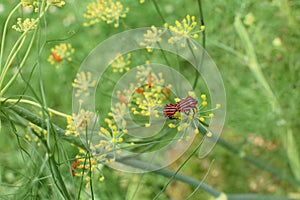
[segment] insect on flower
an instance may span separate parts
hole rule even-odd
[[[148,76],[148,81],[147,79],[148,83],[148,88],[151,89],[152,85],[152,75],[150,73]]]
[[[177,104],[166,104],[164,108],[164,116],[169,118],[172,119],[173,119],[174,114],[178,111],[177,108]]]
[[[141,94],[145,91],[144,90],[143,88],[136,88],[135,91],[136,92],[140,94]]]
[[[170,96],[170,89],[167,87],[165,87],[164,90],[167,98],[171,97]]]
[[[196,108],[198,101],[193,98],[190,96],[187,97],[181,100],[176,104],[177,106],[177,110],[180,112],[188,112],[193,109]]]
[[[54,60],[58,62],[61,62],[62,60],[60,56],[53,52],[51,54]]]
[[[72,169],[71,170],[72,176],[75,176],[75,169],[77,168],[78,160],[77,158],[72,165]]]

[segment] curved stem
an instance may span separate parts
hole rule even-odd
[[[166,22],[162,14],[156,1],[157,0],[152,0],[152,2],[161,19],[164,25]]]
[[[25,30],[22,34],[15,43],[15,44],[12,48],[5,64],[3,68],[3,71],[1,71],[1,65],[0,68],[0,74],[1,72],[0,79],[0,90],[2,90],[2,85],[7,72],[11,65],[11,64],[15,57],[22,47],[24,43],[26,37],[29,32],[31,31],[32,27],[38,23],[48,9],[49,7],[48,3],[46,6],[46,7],[43,12],[41,12],[38,18],[33,21],[26,31]],[[44,0],[43,3],[42,7],[44,6],[45,2]],[[1,97],[1,92],[0,94],[0,99]],[[19,7],[21,4],[18,5],[18,6]],[[0,60],[2,60],[2,56],[1,58]],[[0,50],[2,50],[1,53],[3,50],[3,49]],[[2,46],[0,47],[2,48]]]
[[[19,103],[17,102],[29,104],[34,106],[36,107],[43,108],[43,107],[39,104],[33,101],[32,101],[25,99],[10,99],[0,98],[0,102]],[[50,108],[44,108],[44,109],[48,110],[47,111],[62,117],[68,118],[69,117],[73,117],[70,115],[68,115],[64,113],[60,112]]]
[[[216,198],[223,198],[230,200],[235,200],[240,199],[251,200],[255,199],[259,200],[262,199],[289,200],[289,198],[280,196],[267,195],[251,194],[236,194],[228,195],[219,191],[218,191],[211,186],[203,182],[182,174],[172,171],[168,169],[163,169],[155,170],[160,168],[154,165],[137,160],[130,158],[124,159],[118,159],[117,161],[124,164],[140,169],[145,169],[154,173],[162,175],[166,177],[180,181],[188,184],[192,186],[197,187],[206,192],[210,194]],[[277,171],[266,165],[265,164],[261,165],[257,158],[253,158],[245,155],[241,156],[243,152],[239,150],[239,149],[228,143],[224,139],[219,139],[218,142],[221,146],[234,153],[239,155],[245,160],[275,175],[279,178],[289,181],[290,183],[299,184],[299,183],[291,177],[285,176],[279,177]],[[13,110],[17,114],[23,118],[43,128],[47,127],[46,126],[46,122],[40,117],[35,115],[29,111],[23,108],[16,105],[10,106],[9,109]],[[59,127],[53,124],[54,129],[61,137],[61,138],[81,147],[85,148],[80,140],[75,138],[65,136],[65,131]],[[200,127],[199,130],[203,131],[207,131]],[[276,175],[274,172],[276,171]]]
[[[0,73],[2,70],[2,61],[4,49],[5,40],[7,29],[8,23],[10,20],[15,11],[22,5],[22,2],[20,2],[11,12],[8,16],[4,26],[2,37],[1,43],[0,56]]]
[[[202,5],[201,0],[198,0],[198,5],[199,9],[200,19],[201,27],[203,27],[205,28],[201,31],[202,35],[202,46],[205,51],[206,45],[206,41],[205,26],[203,14]],[[200,72],[196,73],[196,76],[193,84],[193,88],[194,90],[196,86],[199,79],[199,73]],[[200,68],[203,62],[201,58],[201,62],[199,66]],[[202,53],[202,59],[204,56],[204,50]]]
[[[246,154],[243,150],[242,152],[238,147],[236,147],[225,140],[221,138],[217,138],[213,136],[217,135],[212,132],[212,136],[211,139],[215,141],[216,141],[216,143],[230,152],[234,154],[253,165],[272,174],[278,178],[278,179],[286,181],[294,185],[294,186],[298,186],[300,185],[300,181],[299,181],[292,177],[282,173],[282,172],[269,165],[265,164],[265,162]],[[199,126],[198,128],[200,133],[204,135],[206,135],[206,134],[209,130],[202,126]]]
[[[221,193],[209,185],[191,177],[181,174],[165,168],[157,170],[159,167],[154,165],[137,160],[133,159],[124,159],[122,160],[117,160],[117,161],[127,165],[130,166],[141,169],[146,169],[150,171],[153,173],[162,175],[169,178],[173,178],[177,180],[188,184],[195,187],[198,187],[204,191],[215,197],[218,197]],[[157,171],[152,171],[154,170],[156,170]]]
[[[20,41],[18,40],[15,45],[13,49],[8,57],[8,59],[5,64],[3,70],[2,72],[1,70],[0,81],[0,88],[1,92],[0,93],[0,97],[2,97],[2,87],[4,80],[4,78],[8,71],[10,66],[15,58],[22,47],[25,41],[26,37],[26,36],[23,37],[18,39],[22,39]],[[17,47],[19,48],[14,48]],[[12,53],[13,52],[15,53]]]
[[[4,95],[4,94],[7,90],[12,84],[19,74],[25,65],[25,63],[28,57],[30,52],[31,52],[32,47],[35,40],[36,35],[37,31],[35,31],[30,43],[24,56],[17,71],[5,86],[0,92],[0,97]]]

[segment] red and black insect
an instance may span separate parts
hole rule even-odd
[[[181,100],[177,103],[177,110],[180,112],[188,112],[193,109],[196,108],[198,101],[193,98],[190,96],[187,97]]]
[[[170,119],[174,119],[174,116],[177,111],[178,111],[177,108],[177,104],[166,104],[164,108],[164,116],[170,118]]]
[[[53,52],[51,54],[54,60],[58,62],[62,62],[62,58],[57,54]]]
[[[75,169],[77,168],[78,160],[77,158],[72,165],[72,169],[71,170],[72,176],[75,176]]]
[[[174,116],[177,111],[180,112],[188,113],[191,110],[197,107],[197,103],[199,102],[190,96],[187,97],[181,100],[176,104],[166,104],[164,108],[164,116],[170,118],[170,119],[174,119]]]

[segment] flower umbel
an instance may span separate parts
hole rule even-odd
[[[37,13],[39,10],[39,3],[38,1],[28,0],[21,0],[22,4],[23,7],[27,7],[31,10],[35,10],[33,11]]]
[[[128,7],[124,8],[123,4],[119,1],[107,0],[96,0],[96,1],[89,3],[87,7],[86,12],[83,17],[87,19],[90,21],[83,24],[86,27],[100,22],[101,20],[106,22],[107,24],[111,24],[113,23],[116,28],[120,25],[119,24],[120,18],[125,18],[126,14],[129,10],[129,8]]]
[[[115,60],[113,60],[109,63],[113,69],[113,72],[118,72],[123,73],[125,71],[129,71],[130,69],[130,67],[128,66],[131,62],[130,57],[131,59],[131,53],[129,53],[125,56],[121,55],[122,54],[117,54],[114,59]]]
[[[89,88],[91,88],[95,87],[97,82],[95,82],[97,81],[92,79],[92,73],[90,72],[84,72],[82,71],[77,74],[75,79],[72,85],[76,90],[75,96],[77,97],[81,95],[88,96],[89,96]]]
[[[53,48],[51,48],[51,54],[48,58],[48,62],[52,65],[56,65],[55,66],[56,69],[60,69],[62,65],[66,63],[66,62],[70,62],[72,61],[72,57],[71,56],[75,51],[75,50],[70,43],[62,43],[58,45],[57,45]]]
[[[22,18],[18,18],[17,21],[17,25],[13,25],[12,28],[19,32],[25,32],[35,30],[37,27],[36,23],[35,25],[36,19],[32,18],[31,19],[27,18],[23,21],[22,22]]]
[[[158,29],[154,26],[151,26],[151,29],[146,31],[148,32],[145,34],[144,35],[144,41],[140,43],[141,46],[145,46],[148,52],[152,52],[153,48],[156,44],[162,40],[162,38],[160,37],[163,33],[162,29]]]
[[[201,99],[202,100],[198,101],[195,98],[195,94],[194,94],[190,92],[188,97],[185,98],[178,101],[179,102],[172,107],[177,107],[177,111],[176,114],[172,115],[172,117],[166,116],[164,117],[169,117],[171,120],[176,119],[176,121],[172,121],[168,126],[170,128],[177,128],[177,131],[183,131],[184,134],[188,129],[192,129],[195,134],[199,134],[198,126],[208,126],[209,122],[209,120],[213,118],[214,117],[214,113],[210,112],[216,109],[220,108],[220,104],[217,104],[214,108],[207,110],[203,110],[203,108],[207,106],[206,95],[204,94],[200,95]],[[205,134],[211,134],[209,132]],[[169,104],[165,105],[168,106]]]
[[[204,30],[204,27],[199,27],[197,25],[197,23],[194,16],[187,15],[181,22],[177,21],[175,21],[175,26],[170,25],[166,24],[164,26],[172,31],[173,34],[168,40],[169,43],[174,43],[180,41],[180,43],[181,47],[185,47],[187,42],[190,38],[195,38],[195,39],[199,37],[198,33]],[[194,50],[197,50],[196,46],[195,48],[194,46]],[[198,28],[198,30],[197,31],[197,26]]]

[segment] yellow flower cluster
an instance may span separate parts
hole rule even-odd
[[[116,27],[120,26],[119,25],[120,18],[125,18],[127,13],[130,9],[128,7],[124,8],[123,4],[119,1],[109,0],[96,0],[96,1],[89,3],[87,7],[86,12],[83,16],[90,21],[83,24],[86,27],[100,22],[101,20],[106,22],[108,24],[113,24],[115,28]]]
[[[47,0],[47,4],[50,5],[58,6],[59,7],[63,7],[65,5],[65,1],[57,0]]]
[[[168,41],[170,43],[174,43],[178,41],[181,41],[181,47],[185,47],[186,45],[186,40],[190,39],[191,38],[195,38],[195,39],[199,37],[198,33],[204,29],[204,27],[200,27],[200,31],[199,28],[197,31],[197,23],[194,16],[187,15],[181,22],[176,20],[174,27],[173,25],[165,24],[164,26],[172,31],[173,35],[173,36],[170,37]]]
[[[122,54],[117,54],[114,59],[115,60],[113,60],[109,63],[113,69],[113,72],[118,72],[123,73],[125,71],[129,71],[130,69],[130,67],[128,66],[131,62],[130,57],[131,59],[131,53],[129,53],[125,56],[127,57],[120,55]]]
[[[72,61],[72,57],[71,56],[75,51],[75,50],[70,43],[62,43],[58,45],[57,45],[53,48],[51,48],[51,55],[49,56],[47,61],[52,65],[56,65],[55,66],[56,69],[60,69],[62,65],[66,63],[66,62],[70,62]]]
[[[201,97],[201,102],[198,102],[198,106],[194,109],[193,109],[188,112],[178,112],[173,116],[178,120],[174,121],[173,121],[168,124],[168,127],[174,129],[175,127],[178,131],[183,132],[182,137],[178,140],[181,141],[187,131],[189,131],[193,130],[194,134],[199,134],[199,130],[198,129],[199,123],[203,124],[208,125],[209,123],[208,119],[212,119],[214,117],[214,113],[211,112],[221,107],[221,105],[219,104],[215,104],[217,105],[213,108],[208,110],[204,110],[202,109],[208,105],[207,98],[206,94],[201,94],[200,99]],[[194,92],[188,92],[189,96],[196,98]],[[175,99],[176,102],[180,101],[180,99]],[[208,137],[211,133],[207,133]]]
[[[192,43],[188,43],[188,41],[192,38],[196,39],[199,37],[199,33],[204,31],[206,27],[202,25],[200,26],[197,25],[196,17],[194,16],[187,15],[184,19],[180,21],[176,20],[174,25],[170,25],[167,23],[163,24],[165,28],[170,30],[171,34],[171,35],[168,39],[168,43],[172,44],[177,43],[183,48],[188,44],[189,44],[193,45],[191,47],[195,50],[197,50],[197,47]],[[161,35],[165,32],[161,29],[159,29],[154,26],[153,26],[144,34],[144,38],[143,42],[140,42],[140,45],[145,47],[146,48],[148,52],[152,52],[153,48],[162,41]]]
[[[153,72],[150,65],[146,66],[142,65],[143,66],[137,66],[136,79],[137,80],[136,84],[130,84],[129,88],[122,91],[117,91],[117,96],[120,101],[119,103],[116,103],[115,108],[112,109],[113,115],[117,119],[122,119],[126,110],[129,109],[131,113],[138,118],[140,118],[140,116],[148,118],[150,117],[159,118],[161,113],[158,108],[162,108],[163,102],[167,100],[170,96],[170,91],[171,85],[166,85],[162,73],[157,73]],[[144,127],[149,127],[152,125],[145,119]],[[121,122],[124,124],[125,122]]]
[[[38,145],[36,146],[41,146],[41,142],[42,140],[46,141],[48,132],[44,129],[30,122],[28,123],[29,131],[25,135],[26,140],[30,142],[34,142]]]
[[[17,18],[17,25],[13,25],[12,28],[19,32],[25,32],[35,30],[37,27],[36,23],[36,19],[32,18],[31,19],[27,18],[23,21],[22,22],[22,18]]]
[[[67,136],[74,135],[72,136],[78,137],[80,136],[77,130],[76,121],[75,123],[74,117],[70,116],[68,117],[67,118],[67,126],[65,134]]]
[[[163,33],[164,32],[160,29],[158,29],[154,26],[151,26],[151,29],[146,31],[148,32],[145,34],[144,35],[144,41],[140,43],[140,45],[146,47],[146,48],[148,52],[152,52],[154,46],[162,40],[162,38],[160,37]]]
[[[121,122],[121,126],[118,126],[115,121],[113,117],[113,119],[109,118],[105,118],[105,120],[104,120],[107,125],[107,127],[101,127],[100,130],[99,135],[102,139],[103,138],[98,145],[96,145],[97,148],[101,148],[101,147],[105,149],[106,153],[112,153],[114,154],[113,158],[115,157],[115,153],[119,154],[121,151],[118,147],[118,145],[124,141],[124,135],[128,132],[126,128],[126,123],[124,120]]]
[[[39,3],[38,1],[28,0],[21,0],[22,4],[23,7],[27,7],[31,10],[35,10],[33,11],[37,13],[39,10]]]
[[[40,1],[32,0],[21,0],[22,4],[23,7],[27,7],[31,10],[34,10],[35,13],[39,12],[39,9]],[[57,0],[47,0],[47,5],[54,5],[59,7],[63,7],[65,5],[65,1]]]
[[[92,73],[90,72],[82,72],[84,71],[77,73],[76,78],[75,78],[73,83],[72,84],[73,88],[77,89],[76,90],[75,96],[78,97],[81,95],[88,96],[89,96],[89,88],[92,88],[96,86],[97,81],[92,79]]]
[[[148,117],[153,116],[158,119],[159,113],[157,109],[158,107],[162,107],[163,103],[169,98],[171,85],[165,85],[165,81],[161,72],[157,74],[153,72],[151,66],[146,66],[148,67],[142,65],[137,67],[138,71],[137,72],[136,77],[139,82],[138,86],[135,91],[131,98],[131,102],[136,102],[130,105],[132,113],[135,115],[139,115]],[[147,123],[144,125],[149,128],[150,124]]]
[[[96,168],[98,163],[97,162],[95,159],[96,155],[97,157],[96,151],[92,151],[91,155],[88,155],[87,151],[79,147],[79,149],[78,147],[79,153],[75,156],[75,160],[73,164],[72,165],[72,175],[75,176],[84,176],[88,177],[89,176],[91,172],[93,172],[95,168]]]
[[[87,111],[83,109],[81,109],[78,114],[73,114],[72,116],[68,116],[67,119],[67,126],[65,134],[68,136],[72,135],[79,138],[80,134],[85,134],[86,130],[90,127],[92,126],[91,121],[94,121],[96,118],[95,113],[90,111]]]

